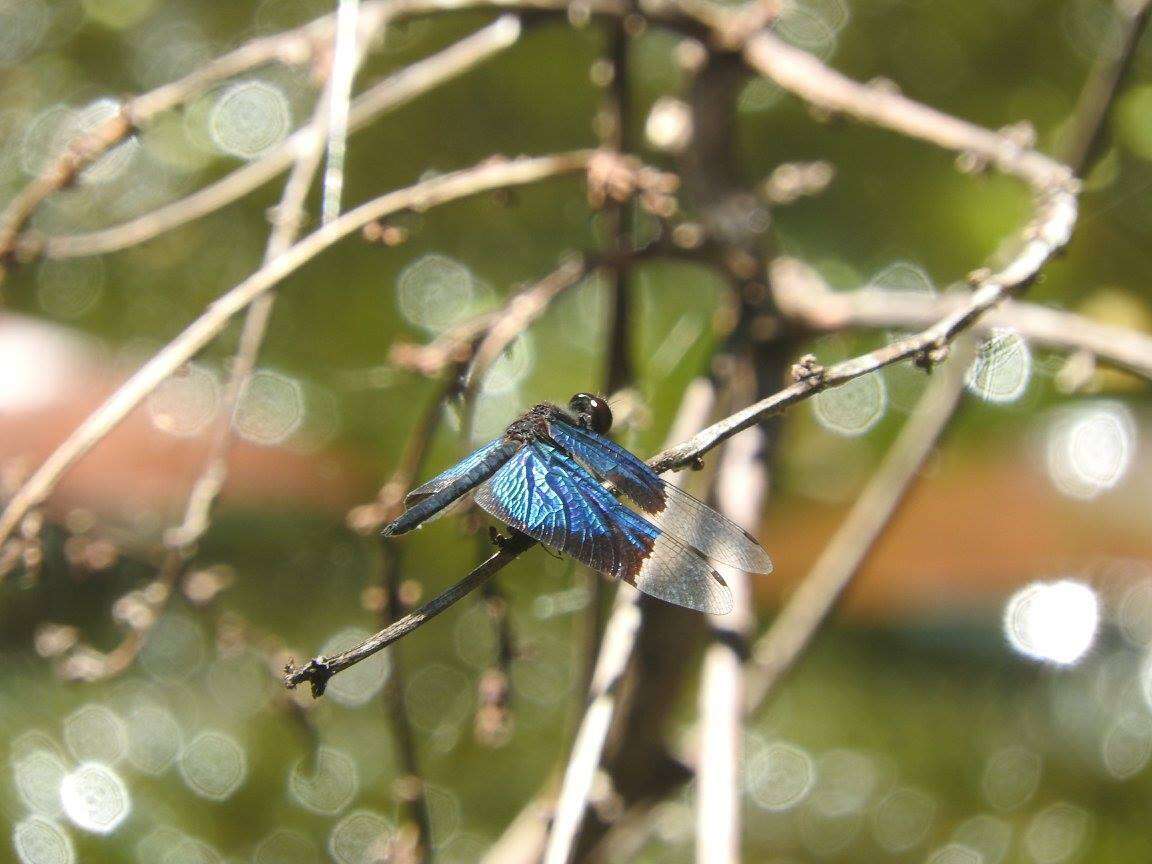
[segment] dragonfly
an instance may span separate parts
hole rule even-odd
[[[731,590],[713,565],[713,561],[751,573],[770,573],[773,565],[768,554],[752,535],[707,505],[660,477],[642,460],[606,436],[614,421],[608,401],[590,393],[577,393],[565,408],[549,403],[538,404],[513,421],[500,436],[405,496],[406,511],[382,530],[385,536],[404,534],[443,514],[451,505],[470,494],[481,508],[512,528],[606,576],[628,582],[643,593],[679,606],[714,614],[726,614],[734,606]]]

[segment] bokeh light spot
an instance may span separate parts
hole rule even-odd
[[[1039,864],[1062,864],[1076,856],[1081,850],[1087,838],[1090,825],[1090,815],[1083,808],[1064,802],[1058,802],[1047,807],[1036,814],[1030,821],[1024,833],[1024,845],[1032,860]]]
[[[252,864],[315,864],[319,859],[319,851],[312,840],[300,832],[284,828],[280,828],[273,831],[259,843],[253,853]]]
[[[182,734],[180,727],[173,714],[165,708],[150,704],[142,704],[133,708],[127,717],[128,737],[128,760],[133,767],[146,774],[157,775],[167,770],[175,760],[181,748]]]
[[[199,796],[212,800],[224,800],[234,794],[244,781],[247,771],[247,756],[241,745],[231,736],[217,730],[208,730],[197,735],[179,755],[178,764],[181,775],[189,788]]]
[[[872,759],[865,754],[850,750],[834,750],[822,755],[817,762],[816,771],[817,783],[808,803],[824,816],[833,817],[847,816],[862,810],[867,806],[876,787],[878,779],[876,767]]]
[[[873,290],[887,292],[908,292],[916,294],[935,294],[937,290],[932,280],[924,268],[910,261],[895,261],[873,275],[866,286],[866,290]]]
[[[459,829],[461,821],[461,804],[455,793],[443,787],[428,784],[425,789],[432,835],[434,839],[434,847],[439,848],[452,842]]]
[[[235,84],[220,94],[211,109],[209,117],[209,133],[213,142],[221,151],[243,159],[253,159],[280,143],[288,134],[291,124],[291,113],[288,98],[281,89],[267,82],[253,80]]]
[[[357,810],[341,819],[333,828],[328,838],[328,851],[337,864],[369,864],[381,860],[385,860],[392,833],[392,826],[388,819],[377,813],[366,810]]]
[[[1101,743],[1101,758],[1105,769],[1109,775],[1118,780],[1127,780],[1139,774],[1147,765],[1152,754],[1152,720],[1148,716],[1128,713],[1123,715],[1107,729]]]
[[[297,762],[289,774],[288,787],[293,798],[304,808],[321,815],[337,815],[351,803],[359,788],[358,772],[354,759],[342,750],[323,745],[314,754]]]
[[[863,435],[872,429],[884,415],[887,404],[887,391],[882,373],[878,371],[855,378],[843,385],[821,392],[812,399],[813,414],[822,427],[836,434],[847,436]]]
[[[950,843],[932,852],[927,860],[928,864],[984,864],[983,857],[978,851],[960,843]]]
[[[47,315],[65,320],[77,320],[96,306],[102,296],[106,278],[105,268],[100,258],[83,258],[79,259],[50,259],[42,262],[36,269],[37,289],[37,299],[41,308]]]
[[[1000,864],[1006,857],[1011,847],[1013,832],[1013,827],[1008,821],[989,814],[980,814],[962,822],[953,833],[953,841],[979,853],[984,864]]]
[[[476,280],[471,270],[462,263],[441,254],[428,254],[411,263],[400,273],[397,292],[397,303],[402,316],[412,324],[432,332],[438,332],[468,316],[473,311],[477,292]]]
[[[13,778],[19,797],[28,809],[34,813],[55,818],[63,813],[59,792],[62,780],[67,773],[67,767],[62,758],[52,750],[38,748],[14,757],[12,766]]]
[[[473,700],[473,691],[468,678],[459,670],[441,663],[432,663],[416,671],[406,687],[406,701],[412,722],[417,728],[426,732],[433,732],[445,726],[453,726],[463,721],[471,708]]]
[[[246,440],[266,447],[283,443],[295,433],[304,422],[306,411],[304,389],[299,381],[281,373],[269,370],[258,370],[251,375],[245,385],[238,402],[234,423],[237,433]]]
[[[991,806],[1001,811],[1010,811],[1021,806],[1031,799],[1039,786],[1042,769],[1042,758],[1031,749],[1018,745],[1011,745],[994,752],[988,759],[983,770],[982,789],[984,796]]]
[[[211,664],[207,672],[207,686],[218,704],[235,718],[244,718],[256,713],[265,706],[272,692],[273,682],[264,660],[254,652],[244,651],[231,656],[223,657]]]
[[[784,5],[775,27],[782,38],[788,42],[818,55],[824,59],[830,57],[835,48],[838,31],[848,22],[849,10],[843,0],[800,0]]]
[[[1013,648],[1025,656],[1062,665],[1074,664],[1084,656],[1094,642],[1099,622],[1099,605],[1096,593],[1088,585],[1072,580],[1060,580],[1053,582],[1035,582],[1018,591],[1007,603],[1004,618],[1005,634]]]
[[[1053,482],[1060,491],[1073,498],[1091,499],[1116,486],[1126,474],[1131,465],[1135,447],[1136,431],[1135,423],[1128,408],[1116,402],[1099,402],[1056,413],[1048,429],[1046,454],[1048,471]]]
[[[107,707],[96,703],[90,703],[69,714],[63,722],[63,741],[77,761],[89,761],[115,764],[124,758],[128,748],[127,730],[122,719]]]
[[[223,864],[224,858],[217,849],[207,842],[188,836],[180,836],[175,843],[163,852],[159,864]]]
[[[965,373],[965,383],[968,390],[987,402],[1006,403],[1016,401],[1024,394],[1031,378],[1032,366],[1031,353],[1026,342],[1018,332],[1007,328],[996,328],[980,345],[976,357]]]
[[[746,787],[754,802],[763,809],[771,811],[786,811],[796,806],[808,796],[816,781],[816,763],[808,752],[796,745],[785,742],[772,742],[755,753],[747,763],[745,773]]]
[[[62,826],[53,821],[37,816],[32,816],[15,824],[12,841],[17,857],[22,864],[74,864],[76,857],[75,847],[70,836]]]
[[[205,654],[204,636],[198,624],[188,616],[181,613],[168,613],[155,625],[140,655],[140,662],[144,669],[156,679],[172,682],[185,679],[195,673],[203,662]]]
[[[872,833],[878,844],[887,851],[894,854],[904,853],[921,844],[926,838],[931,828],[937,808],[933,799],[922,791],[908,787],[899,787],[890,791],[877,802],[871,814],[871,825]]]
[[[191,363],[159,385],[146,401],[147,409],[152,425],[159,431],[178,437],[195,437],[205,430],[217,415],[221,404],[222,392],[219,380],[215,371],[199,363]]]
[[[60,787],[60,796],[65,815],[79,828],[95,833],[106,834],[116,829],[130,812],[131,806],[128,790],[120,776],[108,766],[93,761],[81,765],[74,771],[64,777]]]

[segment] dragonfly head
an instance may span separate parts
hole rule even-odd
[[[607,401],[600,397],[587,393],[578,393],[572,397],[569,403],[569,409],[584,426],[600,434],[605,434],[610,430],[613,420],[612,413]]]

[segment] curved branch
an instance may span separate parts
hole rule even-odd
[[[242,198],[286,170],[297,160],[316,146],[319,132],[312,123],[294,133],[268,153],[192,194],[121,224],[81,234],[50,236],[43,240],[43,254],[50,258],[72,258],[117,251],[144,242],[210,214]],[[471,69],[515,44],[523,28],[514,16],[505,16],[456,43],[393,74],[370,87],[353,100],[349,110],[348,127],[350,132],[358,131],[376,119]]]
[[[803,326],[819,332],[834,332],[852,328],[909,329],[924,327],[955,311],[967,302],[963,297],[952,295],[935,296],[896,291],[865,289],[849,292],[836,292],[805,274],[803,286],[789,286],[777,298],[783,311]],[[1011,328],[1033,343],[1053,348],[1087,352],[1102,362],[1152,381],[1152,335],[1128,328],[1099,322],[1080,314],[1017,300],[1008,299],[976,323],[976,332],[986,332],[994,328]]]
[[[593,153],[586,150],[532,158],[491,159],[477,166],[440,176],[378,197],[346,213],[301,240],[212,303],[205,312],[128,379],[105,402],[83,421],[14,494],[0,517],[0,545],[5,541],[30,509],[43,501],[68,469],[135,409],[159,384],[202,349],[226,327],[231,318],[320,253],[373,220],[407,209],[425,209],[458,199],[501,188],[531,184],[547,178],[585,170]]]
[[[13,254],[20,233],[45,198],[73,183],[82,170],[154,117],[187,101],[217,83],[273,61],[300,63],[312,56],[315,47],[330,38],[333,26],[333,15],[327,15],[293,30],[255,39],[197,69],[181,79],[125,101],[119,112],[79,139],[74,141],[10,202],[0,219],[0,261]],[[376,2],[366,9],[361,21],[362,32],[366,35],[373,33],[383,21],[386,7],[384,2]]]
[[[745,59],[753,69],[816,107],[838,113],[961,153],[971,153],[1005,173],[1020,178],[1041,192],[1055,188],[1068,189],[1073,187],[1073,172],[1065,165],[1033,149],[1023,146],[1006,134],[995,132],[937,110],[890,90],[857,82],[827,66],[814,56],[788,44],[771,32],[762,31],[751,38],[744,51]]]
[[[829,387],[838,386],[860,376],[904,359],[915,359],[922,365],[930,366],[945,356],[948,343],[978,321],[980,317],[1008,295],[1029,283],[1049,259],[1067,243],[1076,220],[1076,197],[1072,191],[1061,188],[1049,193],[1040,213],[1024,232],[1026,239],[1020,251],[999,272],[975,274],[978,287],[962,304],[922,331],[827,368],[797,369],[799,381],[714,425],[678,447],[663,452],[651,461],[657,471],[663,471],[678,468],[698,459],[727,438],[757,423],[764,417],[778,412]]]
[[[784,674],[792,667],[854,576],[890,520],[961,402],[966,371],[973,352],[969,341],[932,382],[887,453],[885,459],[854,504],[840,528],[754,648],[747,679],[748,703],[752,711],[761,705]]]

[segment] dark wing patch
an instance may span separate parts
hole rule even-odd
[[[643,461],[611,440],[555,419],[550,424],[550,431],[557,442],[594,474],[615,484],[623,494],[636,503],[649,519],[665,531],[714,560],[750,573],[771,573],[772,565],[769,555],[751,534],[715,510],[659,476]]]
[[[598,572],[630,582],[643,592],[675,604],[720,615],[732,609],[731,591],[704,557],[623,505],[580,465],[562,453],[538,442],[525,446],[476,491],[476,503],[497,518],[550,547],[567,554]]]

